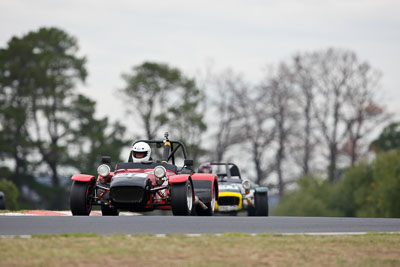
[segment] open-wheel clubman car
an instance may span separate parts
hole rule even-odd
[[[158,209],[171,210],[174,215],[213,215],[218,194],[218,180],[216,174],[193,173],[193,160],[187,159],[186,149],[183,143],[179,141],[172,141],[168,139],[168,132],[163,140],[138,140],[132,144],[132,149],[138,142],[143,142],[162,151],[162,159],[155,161],[151,159],[137,163],[132,160],[132,150],[127,163],[117,163],[113,171],[110,157],[102,157],[102,164],[97,168],[98,176],[78,174],[72,176],[73,183],[71,188],[70,203],[72,215],[89,215],[93,205],[101,205],[102,215],[119,215],[119,210],[124,210],[136,212]],[[180,159],[184,160],[180,167],[175,161]]]
[[[217,175],[219,183],[219,197],[216,206],[216,211],[222,214],[233,215],[237,215],[237,213],[243,210],[247,210],[247,216],[269,216],[268,197],[268,188],[259,186],[259,185],[253,183],[246,179],[242,179],[238,166],[234,163],[218,162],[209,163],[213,168],[209,170]]]

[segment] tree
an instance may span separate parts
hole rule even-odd
[[[124,138],[126,127],[117,122],[112,124],[111,125],[107,117],[99,119],[95,119],[95,107],[96,103],[92,100],[82,95],[77,95],[71,106],[73,121],[78,123],[77,127],[73,129],[74,131],[72,136],[77,137],[68,141],[70,155],[69,156],[69,163],[76,168],[82,173],[93,173],[97,168],[100,162],[102,156],[110,156],[113,162],[117,162],[126,161],[128,158],[120,159],[122,148],[127,146],[128,142]]]
[[[371,149],[377,152],[383,151],[387,151],[400,148],[400,122],[393,122],[384,128],[378,138],[373,141],[370,145]]]
[[[374,182],[369,185],[371,189],[371,193],[368,198],[368,201],[359,212],[360,216],[388,217],[391,218],[400,218],[400,201],[398,194],[400,191],[400,174],[399,170],[400,154],[400,150],[394,150],[378,155],[373,165],[373,170]]]
[[[392,151],[379,153],[373,162],[370,163],[362,161],[352,167],[348,168],[342,178],[332,183],[328,180],[303,178],[298,180],[298,189],[286,193],[279,205],[273,213],[275,215],[318,216],[336,216],[359,217],[379,217],[400,218],[400,201],[398,197],[398,193],[400,189],[400,174],[399,170],[400,150],[390,150]]]
[[[154,139],[160,127],[167,123],[167,115],[168,110],[172,105],[172,99],[167,97],[167,94],[171,91],[181,86],[182,73],[177,69],[171,68],[165,64],[161,64],[150,62],[144,62],[143,64],[133,67],[131,74],[125,73],[121,75],[126,84],[125,88],[121,92],[127,97],[126,102],[129,104],[127,108],[129,113],[139,117],[139,119],[145,131],[144,133],[147,139]]]
[[[148,139],[155,139],[156,136],[161,133],[161,127],[171,132],[171,136],[176,136],[176,139],[182,139],[191,150],[191,156],[197,158],[200,152],[201,134],[205,131],[206,126],[203,120],[203,116],[199,109],[199,104],[202,99],[203,95],[196,85],[195,80],[185,77],[179,69],[171,67],[165,64],[150,62],[144,62],[143,64],[133,67],[131,74],[123,73],[122,77],[127,85],[121,91],[126,98],[128,104],[128,112],[140,121],[144,131],[138,134],[145,134]]]
[[[387,113],[384,108],[377,103],[375,91],[378,87],[380,77],[380,73],[372,69],[372,68],[369,64],[364,62],[357,65],[356,75],[354,75],[352,84],[347,94],[346,108],[346,112],[343,116],[346,124],[347,140],[344,151],[350,158],[351,166],[353,166],[363,152],[360,142],[368,136],[377,126],[386,121],[391,117],[391,114]]]
[[[300,140],[293,148],[293,155],[298,163],[301,167],[303,176],[308,177],[312,174],[312,170],[311,165],[315,155],[315,149],[318,142],[315,132],[315,121],[312,108],[315,100],[315,78],[310,74],[315,73],[316,62],[314,57],[299,53],[293,57],[290,67],[292,70],[292,81],[293,90],[296,95],[296,106],[298,106],[298,112],[299,118],[298,122],[300,130],[295,133],[295,138]]]
[[[314,176],[312,180],[308,177],[304,177],[298,180],[298,188],[290,192],[286,192],[280,201],[279,205],[273,210],[272,214],[276,216],[327,216],[331,217],[335,216],[343,216],[342,211],[333,206],[332,200],[335,196],[335,189],[329,181]]]
[[[77,56],[78,47],[76,39],[70,36],[63,31],[55,28],[43,28],[35,33],[30,33],[25,37],[23,41],[30,44],[32,51],[33,57],[27,61],[32,64],[33,72],[37,72],[39,67],[42,67],[42,72],[35,77],[33,85],[36,91],[32,100],[32,109],[33,119],[36,131],[36,135],[33,139],[43,159],[47,164],[51,170],[52,174],[53,185],[59,185],[58,165],[66,164],[68,155],[67,146],[63,145],[63,141],[71,138],[72,133],[70,125],[70,114],[71,96],[74,94],[75,84],[80,81],[84,82],[87,75],[85,67],[86,58]]]
[[[2,96],[8,100],[3,102],[5,111],[17,114],[15,130],[10,130],[17,136],[23,135],[24,139],[29,138],[27,142],[17,141],[21,138],[12,138],[16,143],[15,149],[17,168],[21,160],[18,154],[30,147],[26,144],[37,147],[43,161],[51,168],[53,185],[59,185],[59,178],[57,167],[59,163],[65,161],[66,149],[62,144],[63,140],[70,132],[68,112],[70,112],[68,99],[73,93],[74,86],[77,81],[84,81],[86,74],[84,66],[86,59],[75,56],[78,49],[76,40],[63,31],[55,28],[42,28],[35,32],[31,32],[21,38],[14,37],[8,44],[8,48],[1,50],[2,63],[0,72],[3,73],[0,83],[2,87]],[[14,123],[9,115],[2,119],[6,121],[5,126]],[[33,126],[35,134],[27,131]],[[16,169],[17,176],[21,172]],[[27,152],[22,156],[26,158]]]
[[[206,152],[202,146],[202,133],[208,128],[203,120],[203,114],[199,112],[198,107],[201,100],[202,102],[202,97],[200,91],[195,86],[194,80],[190,80],[183,86],[184,90],[182,97],[182,102],[175,106],[169,107],[167,115],[168,127],[174,139],[182,140],[186,145],[188,151],[188,155],[196,162],[200,156]]]
[[[31,151],[32,144],[29,138],[28,123],[31,117],[30,108],[30,103],[29,98],[32,93],[33,89],[31,85],[32,81],[28,78],[20,79],[20,77],[25,77],[29,71],[29,65],[25,63],[25,59],[29,56],[26,47],[18,38],[12,38],[8,43],[8,47],[4,49],[0,49],[0,147],[0,157],[13,159],[14,163],[14,173],[16,177],[20,177],[28,172],[28,165],[26,157]]]
[[[347,169],[345,174],[342,180],[338,181],[334,195],[331,200],[335,202],[334,203],[335,207],[343,212],[343,216],[349,217],[353,217],[362,216],[363,211],[360,211],[366,207],[364,206],[370,205],[370,198],[371,194],[374,189],[374,170],[373,165],[362,161],[356,165]]]
[[[1,157],[14,160],[15,164],[14,173],[9,176],[18,187],[27,189],[21,199],[26,199],[30,202],[40,200],[41,204],[45,203],[47,208],[63,208],[68,204],[65,186],[60,183],[61,174],[69,175],[73,167],[93,171],[94,162],[93,155],[107,148],[118,154],[123,144],[121,138],[124,128],[117,124],[110,129],[107,117],[100,120],[94,119],[95,109],[95,103],[89,99],[78,94],[75,87],[78,82],[84,82],[87,74],[85,66],[86,59],[77,55],[78,51],[77,40],[58,28],[42,28],[37,31],[31,32],[20,38],[14,36],[8,43],[7,48],[0,50],[0,119],[1,123],[0,132]],[[50,171],[51,185],[39,183],[35,177],[40,173],[46,173]],[[64,172],[60,174],[61,167],[64,167]],[[79,159],[73,159],[74,154]]]
[[[238,144],[243,143],[246,138],[244,129],[241,124],[241,120],[242,114],[237,110],[238,106],[236,105],[239,101],[236,98],[241,95],[240,91],[244,90],[247,86],[242,77],[231,70],[226,70],[222,73],[215,76],[209,86],[213,91],[208,93],[209,102],[213,115],[210,119],[212,120],[214,131],[211,138],[212,142],[210,151],[212,159],[217,162],[221,162],[225,160],[226,153],[233,147]]]
[[[265,105],[265,101],[259,101],[265,96],[260,87],[253,87],[245,84],[237,88],[239,90],[234,90],[234,101],[232,104],[239,119],[239,124],[244,136],[243,140],[248,140],[239,145],[246,147],[247,146],[250,153],[252,162],[254,166],[257,184],[265,183],[267,178],[275,168],[275,163],[268,159],[268,148],[275,139],[276,129],[274,126],[273,113],[269,105]]]
[[[19,196],[19,192],[16,186],[13,182],[6,179],[0,179],[0,191],[4,193],[5,194],[6,202],[6,208],[9,210],[17,210],[18,208],[18,204],[17,200]]]
[[[324,51],[308,54],[309,57],[314,57],[316,64],[315,72],[311,74],[314,78],[316,89],[315,100],[313,104],[314,113],[318,126],[320,138],[324,141],[328,151],[328,177],[332,181],[338,177],[338,163],[342,150],[346,143],[350,141],[350,156],[352,165],[358,158],[359,142],[367,137],[369,130],[368,126],[376,124],[384,114],[380,107],[373,102],[379,78],[374,70],[365,62],[360,62],[356,54],[350,51],[335,49],[329,49]]]
[[[281,64],[275,73],[270,73],[265,82],[261,86],[261,90],[264,107],[265,110],[268,106],[272,116],[273,125],[272,125],[275,136],[274,144],[275,142],[274,169],[276,173],[278,181],[278,188],[280,196],[282,196],[285,188],[286,179],[284,177],[284,169],[285,161],[287,161],[287,154],[290,148],[290,141],[293,137],[293,134],[296,127],[297,117],[296,105],[293,84],[293,77],[289,67],[285,64]]]

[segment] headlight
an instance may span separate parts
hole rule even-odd
[[[154,175],[158,178],[160,179],[164,177],[165,177],[166,173],[166,169],[162,166],[158,166],[156,167],[155,167],[154,171]]]
[[[248,190],[248,188],[249,190],[251,186],[251,182],[248,180],[244,180],[242,183],[244,189]]]
[[[103,177],[109,176],[108,175],[110,172],[110,167],[108,165],[104,164],[100,165],[97,169],[98,174]]]

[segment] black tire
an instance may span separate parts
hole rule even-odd
[[[173,184],[171,188],[171,203],[173,215],[186,216],[191,215],[193,210],[194,202],[194,192],[192,183],[189,179],[187,181],[183,183]]]
[[[72,214],[75,216],[87,216],[91,213],[92,205],[90,201],[90,197],[93,192],[93,183],[89,182],[84,182],[74,181],[71,188],[70,202],[70,206]]]
[[[0,192],[0,210],[5,210],[6,208],[5,197],[3,192]]]
[[[119,216],[119,211],[118,209],[114,207],[109,207],[111,206],[102,204],[101,207],[102,216]]]
[[[203,210],[199,205],[196,207],[197,213],[197,215],[202,216],[212,216],[214,215],[216,199],[217,199],[217,191],[215,190],[215,186],[214,186],[212,194],[212,200],[209,202],[204,204],[207,206],[207,210]]]
[[[254,196],[255,198],[255,216],[267,216],[269,215],[268,198],[268,193],[258,193],[256,192]]]

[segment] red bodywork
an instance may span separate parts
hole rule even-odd
[[[214,174],[198,173],[193,173],[191,176],[193,181],[194,180],[198,180],[211,181],[212,183],[212,191],[213,193],[215,189],[216,191],[216,196],[220,195],[219,194],[218,189],[218,180],[216,175]]]
[[[77,175],[74,175],[70,178],[74,181],[87,182],[89,182],[95,179],[95,176],[83,174],[76,174]]]

